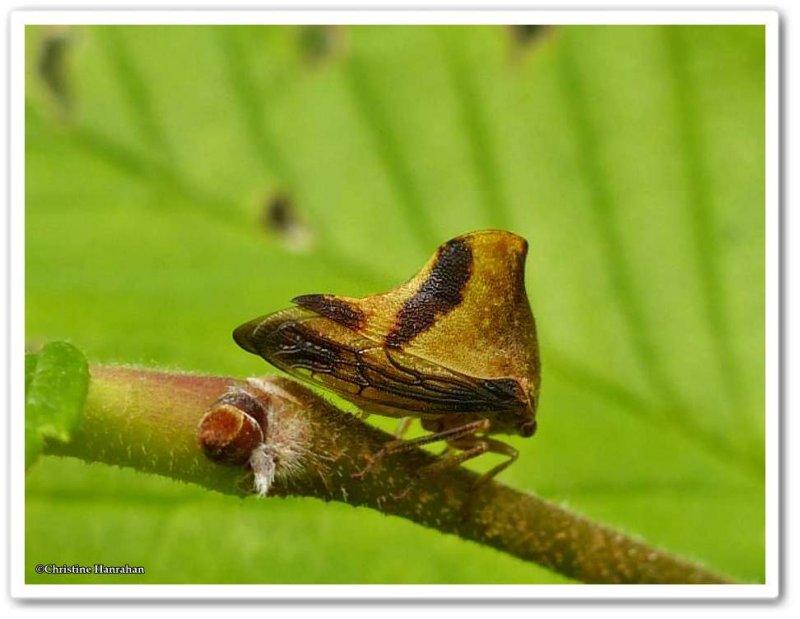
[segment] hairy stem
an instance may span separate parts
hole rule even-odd
[[[546,567],[579,581],[590,583],[731,583],[727,578],[536,497],[493,481],[476,486],[477,475],[462,467],[417,477],[419,469],[438,460],[431,453],[418,449],[394,455],[378,463],[363,479],[353,479],[353,474],[363,469],[369,458],[392,437],[339,410],[295,381],[273,377],[259,381],[271,403],[270,431],[264,439],[275,458],[275,476],[268,496],[304,496],[366,506],[495,548]],[[94,367],[82,425],[69,444],[47,444],[47,453],[124,466],[191,482],[219,492],[241,495],[253,493],[253,475],[245,467],[217,464],[205,456],[198,442],[198,428],[204,413],[225,393],[247,385],[236,379],[160,372],[122,367]]]

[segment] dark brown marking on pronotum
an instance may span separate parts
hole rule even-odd
[[[462,239],[455,239],[440,247],[437,258],[427,278],[414,295],[407,300],[398,312],[393,328],[386,336],[385,345],[391,348],[399,348],[433,326],[437,318],[442,317],[459,306],[463,299],[463,292],[472,274],[473,254],[470,245]]]
[[[238,388],[227,393],[217,400],[202,418],[198,432],[198,438],[201,448],[207,457],[217,462],[236,465],[243,465],[248,463],[254,450],[264,442],[267,425],[267,412],[264,403],[247,391]]]
[[[311,294],[296,297],[291,301],[299,306],[312,311],[322,316],[353,330],[358,330],[363,327],[365,320],[365,316],[363,311],[355,305],[345,300],[334,296],[322,294]]]

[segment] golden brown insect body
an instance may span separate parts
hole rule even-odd
[[[416,276],[391,291],[360,299],[318,294],[297,297],[293,301],[298,306],[247,322],[235,330],[234,338],[240,346],[293,375],[332,390],[366,411],[394,417],[417,416],[433,435],[410,441],[393,441],[379,457],[403,450],[403,446],[444,440],[464,453],[451,459],[455,464],[489,450],[506,454],[511,459],[488,474],[494,475],[516,458],[516,451],[487,435],[501,433],[531,436],[537,427],[535,418],[540,382],[540,367],[534,319],[525,293],[524,268],[528,242],[510,232],[491,230],[466,234],[444,243]]]

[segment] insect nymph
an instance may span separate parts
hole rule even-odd
[[[523,238],[505,231],[490,230],[470,233],[445,242],[414,278],[390,291],[359,299],[323,294],[303,295],[292,300],[298,306],[253,320],[235,329],[234,339],[241,347],[294,376],[334,391],[366,412],[395,417],[417,417],[431,434],[415,439],[389,441],[372,459],[360,475],[383,457],[418,445],[442,441],[459,451],[436,463],[435,469],[455,465],[488,451],[506,455],[508,459],[484,475],[485,479],[494,476],[518,458],[516,450],[491,436],[495,434],[516,434],[526,437],[534,435],[540,382],[540,366],[534,318],[525,291],[524,270],[528,244]]]

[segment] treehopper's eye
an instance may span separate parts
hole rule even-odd
[[[537,423],[535,420],[531,420],[522,424],[519,428],[519,432],[520,436],[526,438],[530,437],[534,435],[537,429]]]

